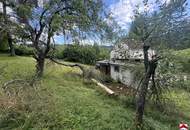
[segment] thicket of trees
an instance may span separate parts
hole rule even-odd
[[[85,64],[90,64],[92,65],[96,63],[96,61],[100,60],[109,59],[109,50],[104,48],[101,48],[97,45],[92,46],[90,45],[68,45],[70,46],[66,46],[64,50],[63,50],[60,55],[59,53],[59,58],[62,59],[67,60],[65,61],[77,62]]]
[[[54,58],[72,62],[75,62],[84,64],[95,65],[96,61],[107,59],[109,59],[110,53],[111,50],[103,46],[95,44],[93,45],[86,45],[73,44],[69,45],[56,45],[56,49],[52,52],[48,53],[47,57],[46,58],[52,57]],[[33,54],[34,48],[28,45],[26,45],[20,44],[22,45],[16,45],[14,46],[15,54],[19,56],[32,56]],[[1,47],[0,52],[4,53],[8,53],[8,47],[5,40],[4,42],[2,39],[3,45],[2,43],[0,47]]]

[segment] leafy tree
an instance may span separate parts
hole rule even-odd
[[[7,13],[7,8],[9,5],[9,1],[5,0],[1,0],[0,2],[2,3],[3,11],[2,15],[3,19],[3,23],[5,23],[2,25],[6,27],[3,32],[5,32],[7,36],[6,35],[8,43],[10,51],[11,56],[15,56],[15,52],[13,42],[12,34],[11,33],[11,29],[8,28],[9,24],[10,26],[11,20],[10,22],[9,17]]]
[[[103,14],[104,8],[102,0],[93,0],[89,1],[79,0],[49,0],[42,6],[36,6],[36,4],[30,4],[25,1],[23,1],[18,4],[15,3],[14,9],[17,13],[19,21],[23,24],[22,28],[20,30],[23,35],[22,37],[28,38],[32,43],[33,47],[35,48],[34,53],[34,57],[37,63],[36,66],[36,71],[37,77],[41,77],[43,75],[45,59],[50,51],[53,51],[53,39],[55,35],[63,35],[66,33],[70,35],[74,39],[82,33],[88,36],[91,35],[95,35],[95,34],[99,35],[103,33],[105,34],[108,31],[103,29],[109,28],[104,20],[105,16]]]
[[[67,61],[83,63],[84,64],[91,64],[91,65],[96,63],[97,60],[100,60],[108,58],[109,54],[108,50],[106,54],[106,50],[101,48],[97,45],[81,45],[75,44],[73,45],[69,45],[64,49],[62,53],[62,57],[61,58]]]
[[[33,54],[33,48],[31,47],[29,47],[25,45],[20,44],[22,45],[15,45],[15,51],[16,55],[23,56],[24,55],[29,56]]]
[[[150,59],[148,57],[148,51],[150,47],[150,45],[154,45],[159,43],[161,40],[163,35],[163,37],[167,37],[167,35],[171,28],[172,23],[178,24],[177,19],[178,21],[183,20],[184,14],[184,9],[186,5],[186,0],[173,0],[168,4],[164,3],[164,5],[160,0],[156,1],[157,7],[158,7],[157,11],[151,12],[146,8],[149,6],[149,2],[150,1],[147,0],[143,1],[144,7],[145,8],[144,12],[138,12],[138,8],[135,12],[135,18],[134,22],[133,22],[130,30],[129,37],[132,38],[136,39],[142,42],[143,44],[144,60],[145,74],[143,79],[141,82],[138,94],[136,114],[136,127],[141,129],[143,127],[142,122],[143,124],[143,117],[146,99],[148,91],[149,83],[149,82],[151,78],[153,88],[156,88],[155,79],[154,79],[158,61],[160,58],[159,56],[155,56]]]
[[[100,49],[97,43],[94,43],[93,48],[95,50],[95,54],[98,55],[100,53]]]
[[[190,47],[189,41],[190,43],[189,34],[190,31],[188,27],[190,25],[189,20],[185,18],[183,21],[178,22],[178,24],[176,25],[173,26],[175,27],[172,27],[171,31],[168,32],[168,34],[162,37],[162,42],[163,42],[170,48],[179,49],[177,50],[181,49],[185,49]]]
[[[141,40],[143,36],[147,35],[147,42],[151,43],[151,45],[155,47],[159,47],[161,44],[167,47],[172,48],[180,49],[181,48],[187,48],[188,46],[187,42],[188,38],[188,27],[187,29],[188,24],[186,8],[187,4],[186,0],[172,0],[170,3],[166,4],[166,3],[162,4],[161,2],[157,1],[158,7],[160,7],[157,11],[151,12],[151,14],[147,13],[149,12],[139,13],[137,12],[134,20],[130,29],[129,37]],[[144,6],[148,6],[150,5],[146,5]],[[146,30],[148,31],[143,31]]]

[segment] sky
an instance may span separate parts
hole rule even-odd
[[[121,27],[123,29],[127,31],[129,30],[131,23],[133,19],[132,17],[134,16],[134,10],[137,4],[138,6],[139,4],[139,10],[140,12],[144,10],[145,8],[142,3],[143,0],[104,0],[102,1],[106,4],[106,8],[108,8],[108,10],[112,12],[112,16]],[[159,8],[155,6],[157,5],[155,4],[156,0],[149,0],[149,7],[145,7],[150,11],[154,11],[155,10]],[[60,37],[55,38],[56,42],[60,42],[64,39]],[[160,1],[167,4],[171,1],[169,0],[162,0]],[[188,3],[190,3],[190,0],[187,0]],[[190,7],[189,4],[188,7]]]
[[[145,9],[143,5],[142,2],[144,0],[104,0],[105,3],[112,13],[112,15],[118,23],[122,28],[127,30],[128,28],[129,30],[130,24],[132,21],[133,13],[136,5],[139,5],[139,10],[140,12],[144,10]],[[148,9],[150,12],[155,10],[159,8],[157,7],[156,6],[156,0],[149,0],[149,4],[147,5],[149,5],[146,9]],[[170,0],[159,0],[163,3],[169,4]],[[187,0],[188,3],[190,3],[190,0]],[[189,4],[188,7],[190,7]]]

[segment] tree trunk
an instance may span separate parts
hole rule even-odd
[[[13,42],[11,41],[13,41],[11,36],[9,32],[7,32],[7,37],[10,51],[10,55],[13,56],[15,56],[15,50],[13,44]]]
[[[152,78],[154,78],[155,72],[157,65],[158,58],[157,60],[155,56],[155,59],[151,59],[149,62],[148,52],[149,46],[145,46],[145,44],[143,48],[144,53],[144,57],[145,73],[144,80],[142,82],[140,87],[140,91],[138,93],[137,105],[136,114],[136,128],[138,129],[142,129],[143,127],[143,119],[144,111],[146,100],[146,96],[148,92],[149,82],[152,75]]]
[[[147,91],[148,89],[149,81],[151,76],[150,69],[151,69],[150,66],[148,56],[148,51],[150,46],[148,46],[144,44],[143,48],[144,58],[145,74],[145,75],[140,87],[140,91],[138,92],[138,96],[136,110],[136,118],[135,123],[136,121],[136,127],[137,129],[141,129],[142,128],[143,120],[144,109],[146,98]]]
[[[140,87],[140,90],[138,94],[137,104],[136,115],[136,126],[139,130],[140,129],[142,128],[143,120],[144,111],[146,99],[146,97],[148,89],[149,82],[151,75],[150,67],[147,68],[147,73],[146,73],[143,81]]]
[[[143,47],[144,60],[145,72],[146,74],[149,64],[149,62],[148,51],[150,47],[150,46],[144,44]]]
[[[10,30],[7,29],[6,31],[7,33],[7,38],[10,51],[10,55],[13,56],[15,56],[15,52],[13,44],[12,36],[11,35]],[[7,4],[6,6],[6,1],[4,1],[2,2],[3,6],[3,16],[5,25],[8,26],[7,9],[6,11]]]
[[[45,57],[46,56],[40,55],[39,55],[37,59],[36,57],[36,63],[37,61],[36,66],[36,76],[39,78],[43,76],[44,69]]]

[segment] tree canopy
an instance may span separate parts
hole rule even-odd
[[[110,39],[116,34],[111,24],[109,25],[106,20],[109,16],[105,10],[104,4],[102,0],[89,0],[91,1],[85,0],[54,0],[44,1],[43,4],[38,5],[36,2],[25,1],[21,1],[15,2],[11,2],[12,8],[15,13],[15,16],[19,24],[16,28],[17,35],[16,36],[21,39],[26,39],[31,42],[34,49],[34,56],[37,61],[37,74],[42,75],[43,71],[44,62],[45,58],[49,52],[54,50],[54,36],[62,35],[63,36],[69,36],[75,43],[80,41],[81,39],[92,38],[96,38],[100,40],[103,39]]]
[[[185,0],[173,0],[168,3],[169,4],[164,3],[164,4],[158,1],[157,2],[159,8],[152,12],[144,10],[144,12],[140,12],[136,11],[135,19],[132,23],[129,33],[129,37],[132,38],[139,40],[145,40],[155,46],[159,46],[163,44],[169,47],[177,47],[177,45],[182,44],[180,45],[185,44],[183,40],[182,41],[184,33],[179,32],[185,29],[181,27],[184,26],[185,20],[187,23],[187,11],[186,13],[187,1]],[[177,33],[179,34],[177,37],[173,36]],[[145,2],[145,6],[149,6],[147,4],[149,3]]]

